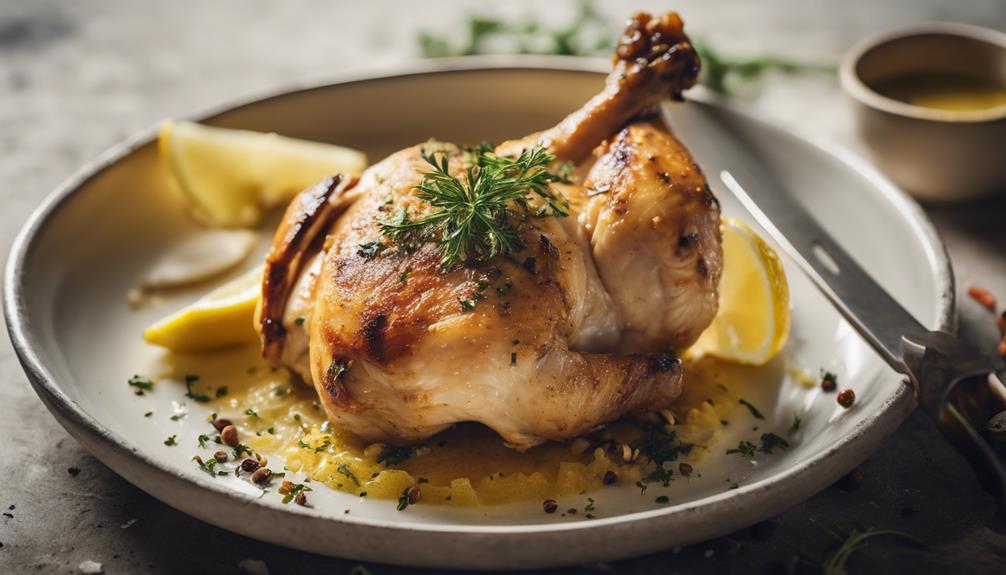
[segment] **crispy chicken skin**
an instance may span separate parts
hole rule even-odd
[[[477,421],[495,429],[512,448],[525,449],[545,441],[575,437],[626,414],[664,408],[681,393],[682,369],[674,353],[693,342],[715,313],[721,260],[718,205],[685,148],[658,121],[637,119],[643,111],[694,84],[699,62],[676,13],[657,17],[639,13],[630,21],[603,92],[550,130],[500,145],[496,153],[510,155],[534,145],[544,145],[560,159],[576,162],[587,176],[582,185],[554,185],[571,200],[569,217],[530,218],[521,229],[524,249],[486,262],[443,269],[435,243],[408,246],[385,242],[379,225],[403,208],[415,218],[432,210],[415,189],[430,168],[422,156],[436,151],[449,157],[449,172],[459,176],[471,162],[471,154],[451,144],[432,141],[399,151],[365,171],[357,181],[336,177],[305,191],[289,207],[267,260],[259,322],[265,357],[275,365],[286,365],[314,384],[330,420],[365,440],[389,443],[416,442],[460,421]],[[383,242],[376,253],[360,246]]]

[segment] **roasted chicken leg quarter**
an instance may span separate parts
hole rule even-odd
[[[694,84],[700,63],[677,14],[637,14],[629,21],[603,91],[551,129],[489,149],[468,149],[435,140],[401,150],[369,168],[357,179],[337,175],[302,193],[289,207],[268,256],[258,323],[267,360],[290,368],[313,384],[331,421],[367,441],[405,443],[419,441],[457,422],[475,421],[492,428],[513,448],[524,449],[546,441],[570,439],[628,414],[665,408],[681,393],[682,365],[675,354],[692,343],[715,316],[722,258],[718,204],[689,153],[650,109]]]

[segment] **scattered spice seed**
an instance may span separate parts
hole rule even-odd
[[[555,500],[550,499],[543,501],[543,510],[547,513],[551,514],[556,512],[558,508],[558,504]]]
[[[212,426],[219,432],[225,428],[232,425],[232,423],[229,419],[219,418],[221,419],[215,418],[211,421]]]
[[[827,392],[831,392],[837,390],[837,377],[834,373],[823,370],[821,380],[821,387],[823,391]]]
[[[996,298],[986,289],[976,285],[973,285],[968,288],[967,293],[974,300],[991,311],[994,311],[996,307]]]
[[[413,485],[408,488],[405,493],[408,498],[409,504],[416,504],[419,500],[421,496],[421,489],[417,485]]]
[[[254,473],[260,466],[259,462],[254,459],[248,458],[243,460],[240,466],[241,470],[248,473]]]
[[[604,485],[610,485],[615,484],[618,480],[618,475],[613,470],[609,470],[605,472],[602,480]]]
[[[226,452],[222,451],[218,451],[214,453],[214,459],[219,462],[222,463],[226,462],[228,460],[228,456]]]
[[[851,389],[845,389],[838,394],[837,398],[837,402],[844,408],[848,409],[852,407],[855,401],[855,392]]]
[[[272,475],[272,470],[263,467],[258,469],[252,474],[251,478],[252,482],[258,484],[262,485],[268,483]]]
[[[233,425],[228,425],[221,430],[220,435],[222,443],[230,447],[234,447],[238,445],[238,429]]]

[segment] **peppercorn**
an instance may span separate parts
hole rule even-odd
[[[226,446],[235,447],[238,443],[238,429],[233,425],[229,424],[221,430],[220,434],[221,440]]]
[[[837,397],[837,401],[842,407],[847,409],[852,407],[855,401],[855,392],[851,389],[845,389],[839,393]]]
[[[618,475],[613,470],[609,470],[605,472],[602,480],[604,485],[612,485],[618,481]]]
[[[222,451],[218,451],[214,453],[214,458],[217,462],[222,463],[226,462],[228,460],[228,456],[226,452]]]
[[[825,372],[822,376],[821,382],[820,384],[823,391],[827,392],[831,392],[836,390],[837,386],[837,377],[833,373],[829,372]]]
[[[555,500],[549,499],[543,502],[543,508],[546,513],[555,513],[558,508],[558,504]]]
[[[271,477],[272,473],[270,469],[266,468],[260,468],[252,474],[251,481],[259,485],[268,483]]]
[[[259,462],[254,459],[250,458],[243,460],[240,466],[240,469],[248,473],[252,473],[256,471],[260,466]]]
[[[232,423],[229,419],[217,418],[219,419],[214,419],[211,423],[214,428],[219,432],[228,426],[232,425]]]

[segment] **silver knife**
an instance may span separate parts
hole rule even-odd
[[[996,499],[1000,518],[1006,519],[1006,371],[976,348],[948,333],[928,330],[893,298],[822,228],[808,211],[786,191],[755,178],[741,182],[725,169],[720,174],[721,181],[822,292],[853,327],[894,370],[907,376],[922,407],[934,417],[943,435],[971,464],[982,487]]]

